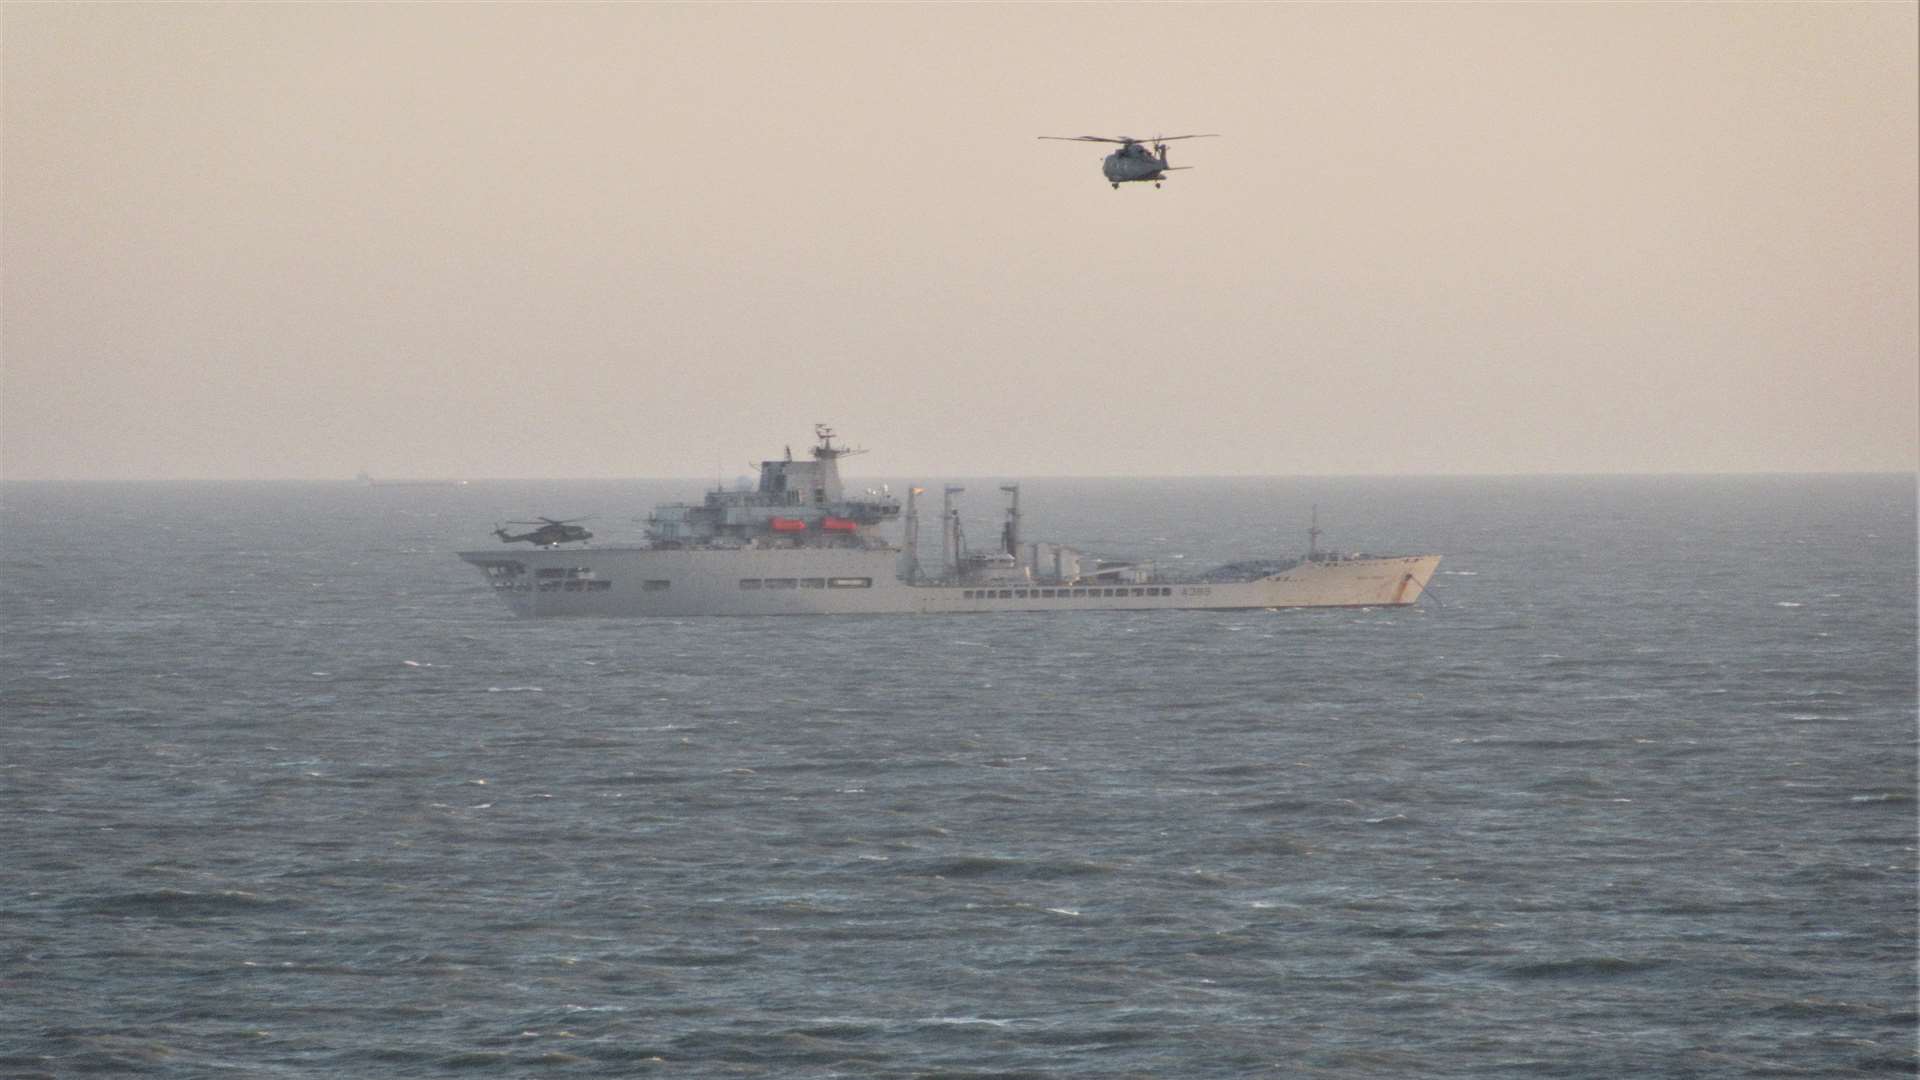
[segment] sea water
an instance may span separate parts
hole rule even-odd
[[[589,514],[602,540],[631,538],[654,500],[699,497],[699,483],[480,483],[446,488],[300,484],[4,485],[0,508],[0,1076],[261,1076],[1192,1077],[1909,1076],[1916,1070],[1916,482],[1906,477],[1031,480],[1023,490],[1024,534],[1181,568],[1299,550],[1314,505],[1329,548],[1446,556],[1430,599],[1406,609],[516,622],[454,550],[490,546],[496,520]],[[973,497],[968,532],[996,536],[995,504]]]

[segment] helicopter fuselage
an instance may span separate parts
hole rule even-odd
[[[1140,144],[1130,144],[1106,156],[1103,162],[1103,173],[1110,182],[1130,182],[1163,179],[1167,164],[1164,159],[1153,154]]]
[[[1157,153],[1138,143],[1129,143],[1103,159],[1103,174],[1116,189],[1121,183],[1151,182],[1158,186],[1167,171],[1188,168],[1184,166],[1177,167],[1169,165],[1164,144],[1157,147]]]
[[[1103,165],[1103,172],[1111,183],[1134,182],[1164,179],[1164,167],[1156,163],[1140,163],[1121,158],[1118,154],[1108,156]]]
[[[1175,140],[1216,137],[1211,134],[1187,134],[1155,137],[1145,142],[1125,136],[1115,137],[1089,135],[1075,136],[1038,136],[1050,140],[1118,144],[1120,148],[1103,158],[1102,171],[1108,182],[1116,189],[1123,183],[1152,182],[1157,187],[1166,179],[1165,172],[1191,167],[1169,165],[1167,143]],[[1150,150],[1146,142],[1152,143]]]
[[[580,527],[571,525],[550,525],[527,533],[516,535],[509,534],[505,529],[495,529],[495,535],[504,543],[527,542],[537,547],[551,547],[562,543],[583,542],[591,538],[592,532]]]

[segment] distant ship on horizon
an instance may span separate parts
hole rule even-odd
[[[1061,544],[1023,539],[1018,484],[1000,485],[1010,498],[999,544],[984,550],[969,550],[953,500],[962,487],[944,487],[939,568],[930,574],[920,565],[918,497],[927,489],[909,486],[905,507],[887,488],[848,493],[839,476],[838,459],[862,451],[835,444],[833,429],[818,424],[810,460],[763,460],[757,487],[708,491],[702,504],[663,503],[647,519],[647,543],[603,546],[562,541],[518,551],[459,551],[459,558],[480,568],[496,594],[519,616],[674,616],[790,614],[920,614],[1025,611],[1407,606],[1419,601],[1440,564],[1440,555],[1382,556],[1321,552],[1317,522],[1308,529],[1308,552],[1300,558],[1241,560],[1195,576],[1162,573],[1151,561],[1098,558]],[[905,522],[902,542],[895,546],[877,530],[896,519]]]

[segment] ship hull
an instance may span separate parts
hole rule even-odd
[[[683,617],[725,615],[942,614],[1008,611],[1051,611],[1403,606],[1417,602],[1438,567],[1440,556],[1359,557],[1304,562],[1273,576],[1236,582],[1170,581],[1058,585],[1030,582],[983,582],[971,584],[909,584],[895,575],[899,552],[890,548],[670,549],[616,546],[460,552],[460,557],[484,571],[496,594],[517,616]]]

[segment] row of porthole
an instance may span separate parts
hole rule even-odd
[[[611,589],[613,583],[607,580],[573,579],[562,581],[554,580],[542,581],[537,586],[538,591],[545,592],[562,591],[606,591]]]
[[[1130,588],[1094,588],[963,590],[963,599],[1052,598],[1065,599],[1069,598],[1171,596],[1173,591],[1168,587],[1134,587]]]
[[[761,579],[753,578],[739,579],[739,588],[743,590],[811,588],[872,588],[872,579],[868,577],[837,577],[833,578],[771,578]]]

